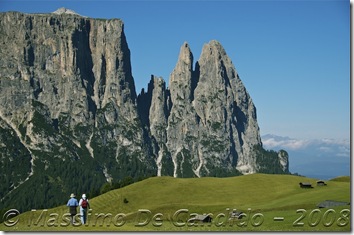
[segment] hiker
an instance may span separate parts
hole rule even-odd
[[[86,224],[87,216],[87,211],[90,207],[89,202],[86,196],[86,194],[82,194],[82,197],[79,202],[80,208],[81,220],[82,224]]]
[[[71,216],[71,224],[74,224],[74,217],[77,213],[77,209],[76,209],[79,204],[74,193],[71,193],[70,198],[67,203],[67,205],[69,208],[69,212]]]

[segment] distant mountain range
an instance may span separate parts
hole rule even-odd
[[[290,172],[300,174],[309,177],[325,179],[329,179],[337,176],[350,175],[350,140],[320,139],[303,140],[269,134],[261,136],[264,149],[272,149],[277,150],[285,148],[291,157],[291,160],[289,164],[289,168]]]

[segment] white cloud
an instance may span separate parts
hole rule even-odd
[[[281,140],[277,140],[274,138],[268,138],[270,139],[266,139],[262,140],[263,146],[267,148],[273,148],[278,147],[286,149],[286,148],[294,150],[306,148],[304,147],[308,146],[309,142],[305,140],[287,139]]]
[[[324,139],[318,140],[323,143],[329,144],[344,145],[344,146],[347,145],[349,146],[349,140],[345,139],[330,139],[326,138]]]
[[[329,154],[333,154],[333,156],[346,157],[350,157],[350,144],[349,140],[325,139],[320,139],[304,140],[294,139],[287,137],[283,137],[272,135],[266,135],[262,136],[262,140],[263,146],[267,149],[280,149],[296,151],[301,151],[299,150],[315,153],[316,155]]]
[[[333,150],[329,147],[325,146],[322,146],[318,148],[320,151],[326,152],[330,152]]]
[[[335,155],[341,157],[346,157],[350,156],[350,149],[349,145],[347,146],[339,146],[338,150],[339,150],[337,154]]]

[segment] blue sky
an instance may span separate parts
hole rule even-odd
[[[149,82],[151,74],[163,77],[168,84],[170,74],[176,63],[181,45],[186,41],[190,44],[196,62],[199,58],[203,44],[215,39],[221,42],[236,68],[257,109],[257,117],[262,135],[273,134],[301,139],[320,139],[325,138],[350,139],[350,2],[346,0],[304,1],[289,1],[285,0],[267,1],[139,1],[121,1],[117,0],[103,1],[61,1],[57,0],[29,1],[6,0],[0,2],[0,11],[20,11],[28,13],[41,13],[54,11],[60,7],[69,8],[84,16],[103,18],[121,18],[125,24],[125,31],[131,53],[133,74],[138,93]]]

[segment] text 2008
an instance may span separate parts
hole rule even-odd
[[[306,216],[307,218],[307,222],[310,227],[313,227],[317,226],[322,222],[323,226],[328,227],[333,226],[331,225],[335,224],[340,227],[343,227],[347,225],[350,221],[350,210],[348,209],[344,209],[339,212],[339,214],[333,209],[329,209],[323,212],[319,209],[313,209],[308,215],[308,212],[304,209],[299,209],[295,212],[301,214],[299,218],[298,218],[293,222],[293,226],[300,227],[304,226],[306,224],[302,221],[306,221]]]

